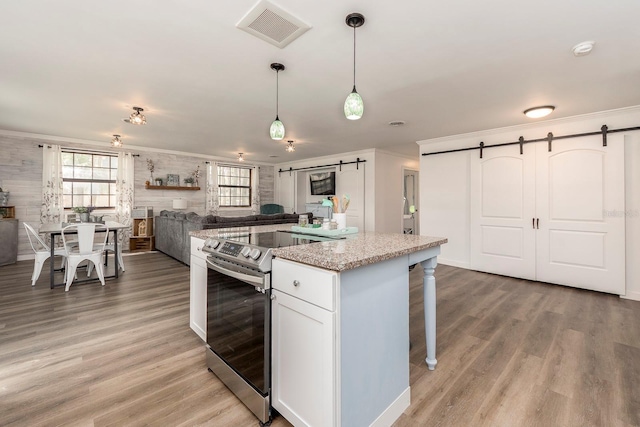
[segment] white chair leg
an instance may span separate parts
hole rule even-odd
[[[79,262],[75,261],[68,260],[67,265],[67,267],[65,271],[66,277],[66,281],[65,292],[68,292],[71,285],[76,275],[76,271],[78,263]]]
[[[101,282],[102,286],[105,286],[104,274],[104,270],[103,266],[101,262],[100,262],[95,265],[96,271],[97,274]]]
[[[118,259],[119,267],[122,271],[123,273],[125,270],[125,268],[122,256],[122,253],[119,249],[118,254]]]
[[[34,268],[32,276],[32,286],[35,286],[35,284],[41,273],[45,259],[40,258],[40,260],[37,256],[34,263]]]

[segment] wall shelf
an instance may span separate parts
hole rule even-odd
[[[196,191],[200,190],[200,187],[196,186],[192,187],[180,186],[170,186],[146,185],[145,183],[145,189],[156,190],[179,190]]]

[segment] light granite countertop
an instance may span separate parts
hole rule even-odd
[[[344,239],[287,247],[275,248],[271,251],[276,257],[338,272],[356,268],[416,252],[447,243],[447,238],[426,236],[397,234],[393,233],[360,232],[355,234],[346,235]],[[291,224],[272,225],[193,231],[192,236],[204,239],[211,237],[217,237],[221,234],[239,232],[247,232],[254,233],[284,230],[291,230]]]

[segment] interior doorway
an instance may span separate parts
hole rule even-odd
[[[402,217],[402,229],[404,234],[414,234],[419,235],[419,217],[417,209],[419,205],[419,172],[416,170],[403,168],[403,194]]]

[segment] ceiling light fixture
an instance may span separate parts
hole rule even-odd
[[[121,139],[121,135],[118,135],[114,134],[112,139],[111,142],[111,146],[117,148],[123,147],[122,146],[123,144]]]
[[[595,42],[593,41],[584,41],[574,46],[572,49],[573,54],[577,57],[581,56],[585,56],[589,54],[593,49]]]
[[[243,153],[239,153],[237,160],[240,162],[243,162],[245,160],[243,156]]]
[[[546,116],[553,112],[555,108],[554,106],[549,105],[547,106],[542,106],[530,108],[526,110],[523,112],[527,117],[532,118],[541,118]]]
[[[280,120],[278,115],[279,111],[279,72],[285,70],[285,65],[278,63],[271,63],[270,68],[276,71],[277,79],[276,104],[276,117],[271,125],[270,130],[270,137],[274,140],[283,140],[285,133],[285,128],[283,124]]]
[[[364,24],[365,20],[364,16],[359,13],[352,13],[346,16],[346,24],[353,28],[354,34],[353,39],[354,45],[353,64],[354,62],[353,71],[353,89],[346,99],[344,105],[344,112],[347,119],[352,120],[357,120],[362,117],[364,109],[364,104],[362,98],[357,92],[355,79],[356,75],[356,28],[361,26]]]
[[[287,145],[285,149],[288,152],[293,152],[295,151],[294,142],[295,141],[289,140]]]
[[[142,114],[143,108],[134,106],[133,108],[134,112],[132,112],[127,122],[136,125],[146,125],[146,117]]]

